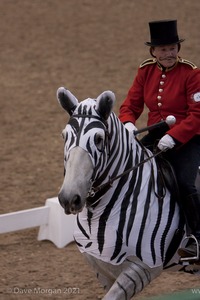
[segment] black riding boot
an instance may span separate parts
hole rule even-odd
[[[198,193],[194,193],[196,194],[189,195],[186,200],[183,204],[184,211],[186,219],[187,226],[188,226],[190,230],[190,234],[191,234],[197,239],[198,243],[198,245],[196,243],[194,239],[189,239],[187,244],[185,248],[181,248],[178,250],[178,254],[182,257],[195,257],[197,254],[197,245],[200,250],[200,196]]]

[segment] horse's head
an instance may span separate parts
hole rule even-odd
[[[101,158],[106,155],[107,150],[107,140],[108,136],[107,127],[107,121],[111,113],[115,99],[114,94],[110,91],[106,91],[101,94],[95,99],[88,98],[79,104],[75,96],[65,88],[62,87],[57,90],[57,98],[62,107],[67,111],[70,116],[70,120],[63,131],[63,136],[65,144],[64,149],[64,167],[65,171],[64,180],[58,196],[61,205],[64,209],[66,214],[75,214],[81,211],[85,204],[87,196],[93,180],[96,175],[96,168],[101,169]]]

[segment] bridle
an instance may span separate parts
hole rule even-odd
[[[96,187],[93,187],[94,182],[93,180],[92,185],[88,193],[88,196],[86,197],[94,197],[96,193],[108,186],[111,187],[114,181],[126,175],[132,171],[136,170],[137,169],[141,166],[147,162],[160,155],[163,151],[164,150],[161,150],[157,152],[150,156],[149,156],[145,159],[134,166],[130,168],[118,175],[114,177],[109,177],[108,181],[105,183]]]

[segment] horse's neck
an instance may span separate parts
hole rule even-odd
[[[123,123],[118,119],[114,113],[111,116],[109,124],[108,122],[109,129],[109,133],[111,137],[110,145],[111,151],[109,159],[111,162],[114,156],[115,158],[116,154],[116,153],[121,154],[121,166],[124,167],[123,162],[124,164],[127,160],[129,155],[132,155],[134,160],[136,155],[140,156],[140,155],[143,150],[143,149],[135,137],[133,132],[129,132],[125,127]]]
[[[102,161],[101,168],[97,172],[96,176],[95,185],[96,186],[103,184],[109,180],[109,178],[113,179],[122,174],[129,169],[135,166],[136,163],[139,162],[142,156],[143,149],[139,143],[135,138],[134,133],[127,131],[125,127],[115,115],[114,113],[108,123],[109,138],[108,147],[108,153],[103,157],[102,155]]]

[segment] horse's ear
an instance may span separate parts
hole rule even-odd
[[[111,91],[105,91],[97,97],[97,105],[96,107],[97,111],[100,115],[102,117],[106,120],[107,120],[112,111],[114,105],[115,99],[115,94]]]
[[[63,87],[59,87],[57,91],[57,99],[60,104],[63,108],[65,110],[69,113],[70,117],[72,115],[78,104],[78,100],[77,99],[70,91]]]

